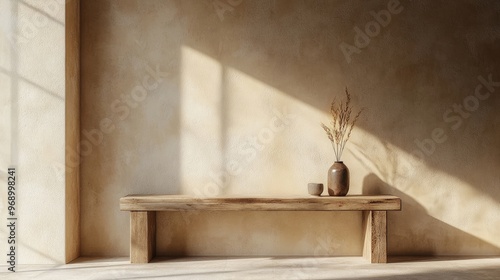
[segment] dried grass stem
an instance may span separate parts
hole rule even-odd
[[[331,142],[335,155],[336,161],[340,161],[342,154],[346,144],[350,137],[352,130],[360,115],[363,110],[362,109],[357,113],[351,123],[351,119],[352,110],[351,103],[351,98],[350,94],[347,88],[345,90],[346,98],[345,102],[340,101],[340,104],[338,106],[335,99],[332,101],[330,109],[331,118],[330,123],[330,127],[322,123],[322,127],[325,131],[328,137]]]

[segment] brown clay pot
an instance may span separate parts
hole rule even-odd
[[[337,161],[328,169],[328,192],[330,196],[346,196],[349,190],[349,171],[346,165],[341,161]]]
[[[308,193],[311,195],[317,196],[321,196],[322,192],[323,192],[324,186],[322,183],[309,183],[308,186]]]

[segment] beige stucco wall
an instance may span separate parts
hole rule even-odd
[[[326,182],[326,171],[335,159],[319,122],[327,121],[329,104],[333,97],[342,97],[344,87],[349,86],[355,106],[366,108],[343,157],[351,172],[351,194],[391,193],[403,198],[403,211],[389,214],[389,254],[500,254],[500,176],[499,85],[481,86],[475,96],[481,77],[500,82],[498,1],[457,1],[452,5],[430,1],[166,1],[94,1],[82,1],[82,148],[81,182],[82,208],[82,256],[129,255],[129,213],[119,211],[118,198],[131,193],[191,194],[202,196],[231,195],[306,195],[307,182]],[[219,255],[357,255],[361,253],[362,236],[361,215],[355,212],[331,213],[194,213],[177,214],[161,213],[158,217],[158,254]]]
[[[7,219],[7,168],[14,165],[17,169],[17,195],[16,200],[17,227],[16,231],[17,264],[65,263],[79,256],[79,206],[78,202],[79,186],[78,179],[79,167],[66,169],[66,147],[76,150],[79,139],[79,130],[78,62],[78,41],[66,56],[65,40],[68,33],[73,39],[80,36],[75,28],[66,33],[65,5],[71,6],[68,22],[77,26],[78,18],[74,16],[78,11],[75,0],[31,1],[0,1],[0,139],[0,217]],[[65,56],[69,58],[72,72],[66,84]],[[7,240],[7,227],[3,226],[0,230],[0,240]],[[2,252],[7,249],[7,241],[2,245]]]

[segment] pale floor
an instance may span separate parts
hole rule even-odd
[[[370,264],[360,257],[326,257],[322,258],[304,257],[299,258],[293,257],[288,258],[276,257],[258,257],[254,258],[181,258],[168,260],[164,259],[156,259],[150,264],[129,264],[128,258],[115,258],[101,259],[81,258],[70,264],[62,265],[21,265],[15,273],[7,272],[7,266],[1,265],[0,279],[129,279],[270,279],[274,280],[283,279],[359,279],[363,280],[426,279],[444,280],[449,279],[500,279],[500,257],[488,258],[405,258],[392,259],[389,264]]]

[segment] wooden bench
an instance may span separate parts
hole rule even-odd
[[[386,243],[386,233],[387,229],[386,216],[386,211],[401,210],[401,201],[399,197],[388,195],[368,196],[354,195],[343,197],[332,197],[328,196],[316,197],[312,196],[304,197],[234,197],[200,198],[178,195],[129,195],[120,199],[120,211],[130,211],[130,231],[131,235],[130,246],[130,255],[131,263],[147,263],[155,256],[156,222],[156,211],[188,211],[192,210],[213,211],[363,211],[363,220],[365,236],[363,254],[372,263],[387,263]]]

